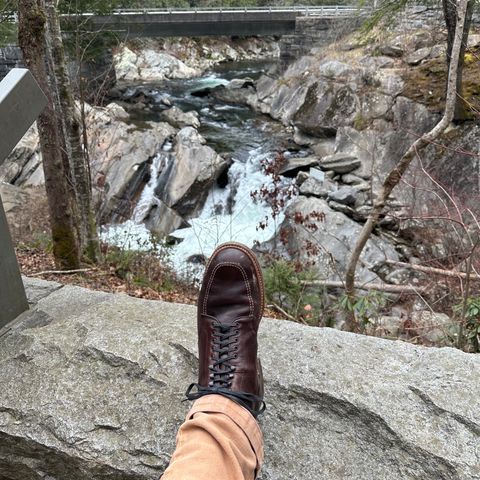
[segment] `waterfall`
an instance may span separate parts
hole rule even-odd
[[[241,242],[250,247],[257,242],[261,243],[271,239],[284,217],[282,213],[272,220],[270,206],[260,198],[253,200],[251,193],[264,187],[273,188],[271,178],[263,173],[262,161],[273,158],[282,140],[268,129],[266,120],[260,120],[260,116],[243,106],[213,103],[208,97],[191,97],[188,92],[226,82],[217,76],[211,75],[197,80],[178,81],[173,85],[170,93],[176,104],[181,104],[185,110],[195,109],[199,113],[202,125],[200,132],[211,146],[219,151],[229,150],[233,161],[229,169],[227,185],[223,188],[216,184],[211,188],[202,210],[196,218],[188,219],[189,226],[175,231],[168,236],[178,241],[172,246],[165,246],[171,265],[180,276],[199,278],[203,270],[202,260],[209,257],[218,244],[229,241]],[[151,234],[143,223],[149,211],[157,200],[154,194],[159,176],[173,158],[169,152],[173,146],[168,143],[153,159],[150,168],[150,178],[139,199],[131,219],[121,224],[108,226],[102,233],[102,239],[108,243],[124,248],[138,250],[152,250],[154,246],[151,240]],[[259,228],[260,223],[267,224]]]
[[[168,141],[162,146],[162,150],[156,154],[152,161],[150,168],[150,178],[148,182],[145,186],[138,200],[135,208],[132,214],[132,219],[135,224],[142,223],[145,219],[155,201],[154,191],[157,185],[159,176],[162,171],[167,168],[171,159],[170,153],[173,147],[172,142]]]

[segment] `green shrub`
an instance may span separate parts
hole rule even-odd
[[[453,307],[454,312],[458,315],[464,316],[464,329],[465,339],[467,340],[469,349],[475,352],[480,352],[480,296],[478,297],[470,297],[466,299],[465,306],[463,301]]]
[[[322,324],[323,299],[322,295],[316,292],[312,292],[312,288],[302,283],[314,280],[315,276],[312,270],[307,269],[298,271],[298,266],[291,262],[284,260],[274,260],[264,271],[266,295],[268,302],[277,306],[284,310],[292,319],[312,325],[318,325]]]
[[[387,303],[387,298],[383,292],[375,291],[369,291],[367,294],[357,297],[353,303],[349,296],[345,294],[342,295],[339,300],[339,305],[342,310],[347,313],[354,313],[356,319],[363,331],[367,326],[378,318],[385,307]]]

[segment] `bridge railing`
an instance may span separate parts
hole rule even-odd
[[[191,8],[156,8],[134,9],[115,9],[111,15],[137,15],[141,14],[148,15],[190,14],[219,13],[238,13],[242,12],[249,13],[297,13],[300,15],[316,15],[333,16],[348,15],[369,9],[361,8],[357,6],[335,5],[333,6],[301,6],[283,7],[279,6],[263,7],[213,7]],[[98,15],[94,13],[82,13],[81,16],[85,17]],[[64,15],[68,17],[74,15]]]

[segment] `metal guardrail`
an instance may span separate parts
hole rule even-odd
[[[26,69],[13,69],[0,83],[0,164],[2,164],[13,148],[22,137],[46,105],[47,100],[31,73]],[[2,202],[0,197],[0,329],[13,320],[28,308],[28,304],[9,230]]]
[[[156,8],[134,9],[115,9],[110,15],[118,16],[129,15],[157,15],[186,14],[190,15],[195,14],[199,15],[215,13],[247,13],[251,14],[260,13],[293,13],[306,16],[314,15],[319,16],[332,16],[349,15],[360,12],[372,10],[369,8],[360,8],[356,6],[334,5],[332,6],[322,6],[318,7],[306,6],[280,7],[226,7],[184,8]],[[101,15],[94,13],[83,13],[78,16],[87,17],[96,17]],[[71,17],[76,16],[75,14],[63,14],[62,17]]]

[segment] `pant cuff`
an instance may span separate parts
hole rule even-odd
[[[206,413],[222,413],[229,417],[236,425],[242,429],[248,439],[257,458],[257,474],[264,461],[263,436],[258,423],[252,414],[247,409],[228,398],[217,394],[206,395],[196,400],[186,417],[187,420],[191,419],[195,413],[201,412]]]

